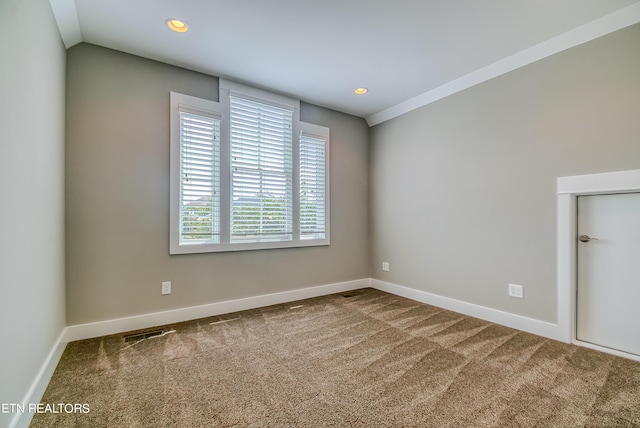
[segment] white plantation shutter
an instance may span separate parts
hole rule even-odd
[[[180,244],[197,244],[205,242],[218,243],[220,234],[220,125],[220,120],[212,117],[181,111],[180,118]]]
[[[292,239],[292,208],[293,204],[292,167],[292,141],[293,109],[266,104],[249,99],[230,96],[230,106],[231,198],[230,217],[231,225],[230,236],[231,242],[287,241]]]
[[[221,79],[219,101],[170,92],[170,231],[169,254],[185,254],[318,246],[330,244],[329,128],[300,121],[300,101]]]
[[[300,239],[324,239],[326,235],[326,215],[325,211],[326,203],[326,138],[308,135],[302,133],[300,141]]]

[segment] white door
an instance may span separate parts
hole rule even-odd
[[[633,354],[640,355],[640,193],[578,196],[578,235],[577,250],[578,272],[577,301],[577,339],[597,345]]]

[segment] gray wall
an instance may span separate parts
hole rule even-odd
[[[331,245],[327,247],[170,256],[168,247],[169,233],[169,90],[212,100],[218,100],[218,79],[213,77],[87,44],[81,44],[69,49],[67,57],[67,142],[66,153],[67,323],[71,325],[135,315],[369,277],[368,247],[368,128],[363,119],[302,103],[301,120],[331,127]],[[161,297],[161,281],[173,281],[173,294]]]
[[[21,403],[65,325],[64,226],[64,101],[65,53],[48,0],[1,0],[0,5],[0,56],[3,60],[0,83],[0,131],[0,271],[2,275],[0,305],[0,333],[3,343],[0,353],[0,403]],[[0,426],[8,426],[14,414],[0,413]]]
[[[556,177],[640,168],[640,25],[636,25],[545,59],[374,127],[371,132],[370,172],[371,232],[371,271],[374,278],[472,303],[550,322],[556,322]],[[507,283],[525,285],[525,300],[507,297]],[[381,261],[390,261],[390,272],[381,272]]]

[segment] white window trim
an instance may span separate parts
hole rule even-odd
[[[216,102],[172,92],[170,98],[170,254],[187,254],[301,247],[325,246],[330,244],[330,182],[329,129],[322,126],[299,122],[300,101],[239,84],[220,78],[220,101]],[[289,241],[258,242],[246,243],[230,243],[230,205],[231,201],[230,162],[222,160],[230,158],[230,107],[229,94],[277,105],[285,106],[294,109],[293,130],[293,239]],[[221,119],[220,132],[220,157],[221,161],[220,180],[220,243],[209,243],[180,245],[180,113],[181,109]],[[300,165],[299,139],[302,134],[324,138],[326,142],[325,151],[325,239],[300,239],[299,209],[300,199],[299,169]]]
[[[267,91],[251,87],[225,79],[219,78],[219,97],[220,103],[228,109],[228,105],[229,95],[237,95],[243,97],[252,99],[270,104],[279,105],[286,108],[294,108],[294,117],[299,119],[300,101],[292,98],[277,94],[274,94]]]

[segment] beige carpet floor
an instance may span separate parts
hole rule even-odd
[[[35,414],[31,427],[468,427],[640,427],[640,363],[540,337],[371,289],[355,291],[167,326],[163,335],[126,343],[122,334],[69,343],[41,403],[88,403],[90,413]]]

